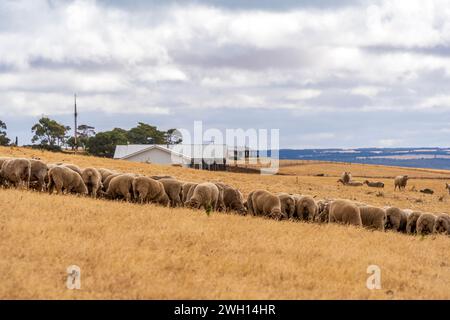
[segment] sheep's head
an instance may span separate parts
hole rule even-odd
[[[278,219],[282,219],[283,215],[280,208],[276,207],[271,210],[270,215],[273,218]]]
[[[318,204],[318,206],[313,220],[316,222],[324,222],[328,221],[329,213],[329,202],[321,201]]]
[[[296,202],[294,198],[289,198],[287,201],[287,205],[286,207],[288,216],[292,216],[295,212],[296,208]]]
[[[247,209],[243,206],[239,208],[238,207],[237,212],[241,215],[246,215],[247,213]]]
[[[436,220],[434,228],[434,232],[437,233],[446,233],[450,227],[448,222],[445,218],[441,217],[438,217]]]
[[[198,200],[194,198],[190,199],[190,200],[186,202],[186,206],[190,208],[198,208],[200,204]]]

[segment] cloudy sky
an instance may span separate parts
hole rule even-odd
[[[383,1],[268,1],[264,0],[242,1],[235,0],[195,1],[116,1],[1,0],[0,5],[0,119],[7,123],[9,137],[19,136],[19,144],[30,143],[32,125],[43,113],[70,126],[74,91],[79,95],[80,122],[95,126],[99,131],[117,127],[130,128],[140,121],[157,125],[163,129],[174,127],[191,128],[194,120],[203,120],[205,127],[226,128],[280,128],[281,147],[304,148],[318,147],[411,146],[450,146],[450,1],[413,0]]]

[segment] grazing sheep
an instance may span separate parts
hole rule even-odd
[[[446,183],[446,187],[445,187],[448,191],[450,195],[450,184]]]
[[[238,190],[230,186],[226,186],[223,190],[223,203],[225,207],[225,210],[230,211],[235,211],[240,214],[244,215],[246,213],[246,209],[244,205],[244,202],[242,193]]]
[[[380,188],[384,188],[384,183],[382,182],[370,182],[369,180],[365,180],[364,183],[365,184],[370,187]]]
[[[406,232],[407,218],[408,216],[406,212],[396,207],[385,207],[386,215],[386,222],[385,229],[391,229],[400,232]]]
[[[319,200],[317,203],[317,213],[315,217],[314,218],[314,222],[323,223],[328,223],[329,219],[329,209],[330,203],[334,200],[330,200],[326,199],[327,200]]]
[[[28,189],[31,175],[31,163],[28,159],[16,158],[12,158],[4,161],[1,168],[0,173],[1,180],[9,183],[16,187],[23,183]]]
[[[349,224],[353,225],[362,226],[362,222],[361,218],[360,209],[353,203],[347,200],[336,200],[330,203],[329,210],[329,223],[335,222],[345,224]]]
[[[283,217],[287,219],[288,218],[294,216],[296,211],[296,200],[293,196],[286,193],[279,193],[278,196],[280,200],[281,204],[281,209]]]
[[[433,233],[436,219],[436,216],[432,214],[428,213],[424,213],[420,215],[420,216],[417,220],[416,232],[420,235],[424,235]]]
[[[439,233],[446,234],[450,235],[450,217],[448,214],[442,213],[437,215],[434,226],[433,233]]]
[[[81,168],[76,165],[72,164],[68,164],[62,163],[63,164],[58,164],[59,166],[63,166],[68,168],[76,172],[81,176],[82,172]]]
[[[14,159],[10,157],[0,157],[0,171],[1,169],[1,168],[4,162],[6,162],[8,160]],[[1,183],[1,175],[0,177],[0,185]]]
[[[189,189],[186,196],[186,200],[185,202],[189,201],[191,198],[194,192],[195,188],[198,184],[197,182],[196,184]]]
[[[212,182],[218,187],[219,191],[219,195],[217,209],[215,210],[220,211],[226,211],[226,206],[224,202],[224,193],[226,188],[232,188],[232,187],[221,182]]]
[[[315,201],[311,196],[303,195],[304,196],[297,197],[296,200],[296,205],[295,203],[296,208],[293,217],[292,215],[289,217],[294,218],[306,221],[314,221],[316,216],[318,213],[318,209],[317,205]]]
[[[422,215],[422,212],[417,211],[413,211],[412,213],[408,215],[406,228],[406,232],[409,234],[413,234],[417,232],[417,222],[418,218]]]
[[[97,195],[102,188],[103,187],[102,182],[102,177],[100,173],[97,169],[93,168],[86,168],[82,170],[82,172],[81,176],[85,184],[88,189],[88,194],[95,198],[97,197]]]
[[[408,179],[409,179],[408,175],[402,175],[404,176],[399,176],[395,177],[394,182],[394,191],[398,188],[400,190],[405,189],[407,184]]]
[[[161,178],[163,179],[159,179],[159,180],[164,186],[166,193],[170,199],[170,203],[171,207],[183,206],[182,200],[182,196],[183,196],[182,192],[183,188],[183,182],[180,181],[172,178]]]
[[[123,174],[121,173],[116,173],[112,174],[107,177],[106,178],[102,183],[103,185],[103,189],[101,189],[105,192],[106,192],[112,179],[118,176]]]
[[[36,186],[37,190],[42,191],[46,188],[46,178],[48,174],[48,170],[49,170],[47,166],[44,162],[39,160],[32,159],[30,160],[31,168],[30,182],[37,182]]]
[[[201,183],[194,187],[194,191],[192,196],[185,204],[187,207],[199,209],[202,207],[206,210],[212,209],[213,210],[217,210],[219,202],[219,189],[217,185],[213,183],[205,182],[206,183]]]
[[[103,183],[106,179],[107,177],[111,175],[115,174],[117,173],[113,171],[108,169],[102,168],[100,168],[96,170],[100,173],[101,177],[101,182]]]
[[[55,187],[58,195],[64,192],[69,193],[78,193],[84,195],[88,195],[88,190],[82,179],[80,175],[74,171],[66,167],[62,166],[57,166],[50,169],[48,173],[49,180],[47,188],[49,194],[53,194]]]
[[[132,184],[134,179],[137,175],[129,174],[121,174],[111,179],[108,188],[106,192],[106,197],[111,199],[124,198],[125,200],[130,202],[133,198],[134,193]]]
[[[343,172],[340,179],[338,181],[342,182],[343,185],[347,184],[352,180],[352,176],[350,172]]]
[[[183,204],[189,200],[189,198],[188,196],[192,188],[196,188],[194,187],[199,183],[189,182],[185,182],[184,184],[183,182],[182,195],[182,202]],[[193,191],[192,189],[191,196],[192,196]]]
[[[281,219],[283,215],[281,209],[281,202],[279,197],[265,190],[255,190],[250,193],[247,201],[249,213],[255,216],[262,216],[271,217],[275,219]]]
[[[170,201],[165,191],[164,186],[161,182],[148,177],[135,177],[132,182],[134,197],[137,200],[142,204],[143,203],[152,202],[159,203],[165,206],[168,206]]]
[[[434,191],[432,189],[426,188],[419,191],[422,193],[427,194],[434,194]]]
[[[371,206],[363,206],[359,207],[361,217],[362,225],[367,228],[372,229],[383,231],[385,231],[386,218],[386,214],[385,210],[382,209],[377,207]]]

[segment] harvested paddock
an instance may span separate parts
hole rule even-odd
[[[108,298],[169,299],[326,299],[400,299],[425,298],[450,299],[449,237],[444,236],[412,237],[392,232],[373,232],[359,228],[302,223],[282,222],[236,215],[214,214],[208,216],[192,210],[182,208],[174,209],[151,205],[144,206],[122,202],[108,202],[85,197],[49,195],[17,190],[0,190],[0,219],[2,226],[0,246],[0,266],[0,298],[29,298],[97,299]],[[369,264],[378,264],[382,271],[382,290],[368,290],[365,286],[367,276],[366,269]],[[73,264],[81,266],[82,290],[66,290],[66,268]]]
[[[27,191],[2,189],[0,193],[0,254],[3,258],[0,262],[1,280],[0,297],[9,298],[245,298],[287,298],[362,298],[384,299],[425,298],[449,298],[449,252],[450,238],[444,235],[410,236],[392,232],[375,232],[353,227],[272,220],[215,213],[208,217],[203,211],[93,199],[83,197],[50,195]],[[265,176],[202,171],[62,154],[55,154],[20,148],[0,148],[0,156],[30,157],[37,153],[44,162],[70,162],[82,167],[106,167],[122,172],[129,172],[147,175],[171,175],[188,182],[221,181],[241,189],[245,196],[254,189],[312,195],[315,199],[330,198],[344,198],[379,206],[390,205],[428,212],[448,212],[448,193],[442,181],[427,179],[412,180],[405,191],[393,193],[393,184],[387,184],[382,197],[376,196],[371,188],[364,186],[356,189],[337,186],[335,177],[287,176]],[[82,290],[74,292],[65,288],[66,268],[72,264],[80,265],[82,272]],[[369,264],[378,264],[382,271],[382,290],[370,291],[365,287],[366,269]],[[424,195],[409,189],[410,184],[418,189],[427,187],[437,191],[435,195]],[[328,175],[327,164],[320,169]],[[417,259],[426,262],[417,265]],[[443,191],[447,195],[440,201]]]

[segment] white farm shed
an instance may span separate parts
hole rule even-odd
[[[190,164],[191,158],[187,156],[172,150],[171,149],[161,145],[118,145],[115,150],[114,159],[119,159],[128,161],[145,163],[162,164],[166,165],[170,164],[187,166]]]

